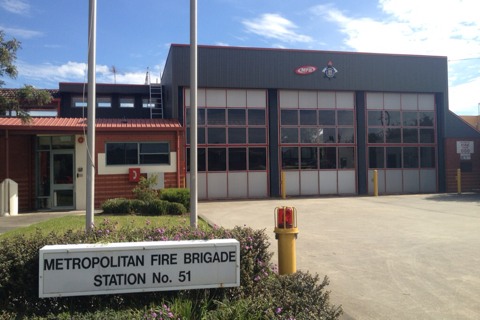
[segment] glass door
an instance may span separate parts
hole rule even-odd
[[[74,209],[75,205],[75,192],[74,188],[75,178],[74,150],[51,150],[51,189],[52,209]]]

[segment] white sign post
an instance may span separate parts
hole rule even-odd
[[[113,243],[102,245],[83,244],[79,245],[58,245],[46,246],[40,249],[39,278],[39,298],[52,297],[92,295],[192,289],[203,288],[232,287],[240,285],[240,252],[239,241],[232,239],[218,239],[212,240],[118,243]]]

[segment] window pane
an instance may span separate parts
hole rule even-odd
[[[281,128],[281,143],[298,143],[298,129],[296,128]]]
[[[403,143],[418,143],[418,129],[414,128],[416,129],[403,129]]]
[[[420,143],[434,143],[435,141],[434,129],[420,129]]]
[[[403,150],[403,167],[406,168],[417,168],[419,167],[418,160],[418,148],[416,147],[404,147]]]
[[[303,143],[317,143],[318,129],[316,128],[300,128],[300,142]]]
[[[148,154],[142,155],[141,153],[140,158],[140,164],[169,164],[169,154]]]
[[[401,162],[401,147],[386,147],[386,164],[387,168],[400,168],[402,167]]]
[[[200,172],[205,172],[206,170],[206,148],[198,148],[197,151],[197,170]]]
[[[420,147],[420,167],[423,168],[435,168],[435,148],[433,147]]]
[[[320,169],[336,169],[336,148],[334,147],[321,147],[319,148],[320,158]]]
[[[355,141],[355,139],[354,128],[339,128],[337,129],[338,137],[338,143],[354,143]]]
[[[317,147],[302,147],[300,148],[301,156],[301,168],[299,169],[318,169],[317,152]]]
[[[205,123],[205,108],[198,108],[197,111],[197,124],[200,125],[204,125]]]
[[[265,125],[266,123],[265,110],[261,110],[249,109],[248,112],[248,125]]]
[[[98,98],[97,96],[97,107],[111,107],[111,99],[110,97]]]
[[[355,167],[355,148],[353,147],[339,147],[338,150],[339,164],[339,169],[354,169]]]
[[[141,143],[140,146],[140,153],[169,153],[169,144],[167,143]]]
[[[386,135],[385,133],[386,139],[386,143],[401,143],[401,130],[400,128],[392,129],[388,128],[387,130],[386,128]]]
[[[209,148],[208,151],[208,170],[209,172],[214,171],[226,171],[226,148]]]
[[[50,150],[51,141],[51,137],[44,136],[40,136],[38,139],[38,149],[41,150]]]
[[[384,125],[383,118],[383,111],[369,111],[367,113],[368,119],[367,119],[369,127],[370,126],[382,126]]]
[[[106,157],[107,165],[117,165],[134,164],[138,164],[138,143],[106,143]]]
[[[385,167],[384,162],[384,148],[382,147],[369,147],[369,168],[375,169],[379,168],[383,168]]]
[[[74,149],[75,147],[75,141],[74,136],[53,136],[52,139],[52,149]]]
[[[403,122],[403,126],[417,126],[418,124],[418,113],[413,111],[404,111],[402,112]]]
[[[252,144],[257,143],[266,143],[266,129],[264,128],[248,128],[248,143]]]
[[[401,126],[400,113],[400,111],[385,111],[385,126]]]
[[[247,169],[246,152],[246,148],[230,148],[228,149],[229,155],[229,171],[246,171]]]
[[[384,133],[383,128],[368,128],[368,143],[383,143],[384,141]]]
[[[150,99],[148,99],[144,98],[143,100],[142,98],[142,107],[145,108],[154,108],[155,106],[156,105],[152,102],[150,102]]]
[[[298,111],[296,110],[281,110],[281,125],[298,125]]]
[[[197,170],[198,172],[202,172],[206,171],[205,163],[206,165],[205,158],[205,148],[198,148],[197,151]],[[190,171],[190,148],[187,148],[186,160],[187,170],[189,173]]]
[[[207,109],[207,124],[210,125],[224,125],[226,124],[225,117],[225,109]]]
[[[337,113],[337,124],[340,125],[354,125],[354,115],[353,110],[338,110]]]
[[[197,144],[205,144],[205,127],[197,127]],[[186,136],[187,144],[190,144],[190,127],[187,127],[186,130]]]
[[[134,106],[134,98],[120,98],[120,107],[133,108]]]
[[[335,125],[335,110],[320,110],[318,111],[319,125]]]
[[[83,97],[76,97],[72,98],[72,105],[75,107],[87,107],[87,96]]]
[[[208,127],[208,144],[225,144],[226,142],[226,128],[214,128],[210,127],[209,129]]]
[[[228,112],[228,125],[245,125],[246,123],[246,110],[244,109],[229,109]]]
[[[334,143],[336,142],[335,137],[335,128],[319,128],[319,143]]]
[[[300,110],[300,125],[317,125],[317,123],[316,118],[317,120],[316,110]]]
[[[266,160],[266,148],[249,148],[249,170],[253,171],[260,170],[265,170],[267,169]]]
[[[282,169],[297,169],[299,168],[298,163],[298,148],[296,147],[282,147]]]
[[[245,144],[246,142],[246,128],[240,128],[230,127],[232,128],[228,128],[228,142],[231,144]],[[210,131],[213,128],[209,128]]]
[[[420,112],[419,116],[420,120],[420,126],[424,126],[433,127],[434,125],[434,112]]]

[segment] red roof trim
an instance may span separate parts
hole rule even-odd
[[[175,119],[96,119],[96,131],[170,131],[181,131],[184,129],[179,122]],[[33,123],[22,125],[20,118],[0,118],[0,129],[31,131],[77,131],[81,132],[83,128],[87,129],[87,119],[79,118],[33,118]]]

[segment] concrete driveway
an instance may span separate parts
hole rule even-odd
[[[297,269],[328,276],[330,280],[331,302],[336,305],[342,305],[345,312],[343,319],[480,319],[480,193],[460,194],[407,195],[372,197],[340,197],[281,199],[250,201],[229,201],[201,202],[198,207],[199,214],[212,222],[228,228],[245,224],[253,228],[266,228],[267,234],[271,236],[272,249],[276,261],[277,244],[273,232],[273,214],[275,206],[288,205],[296,207],[298,211],[298,225],[300,233],[296,243],[297,259]]]

